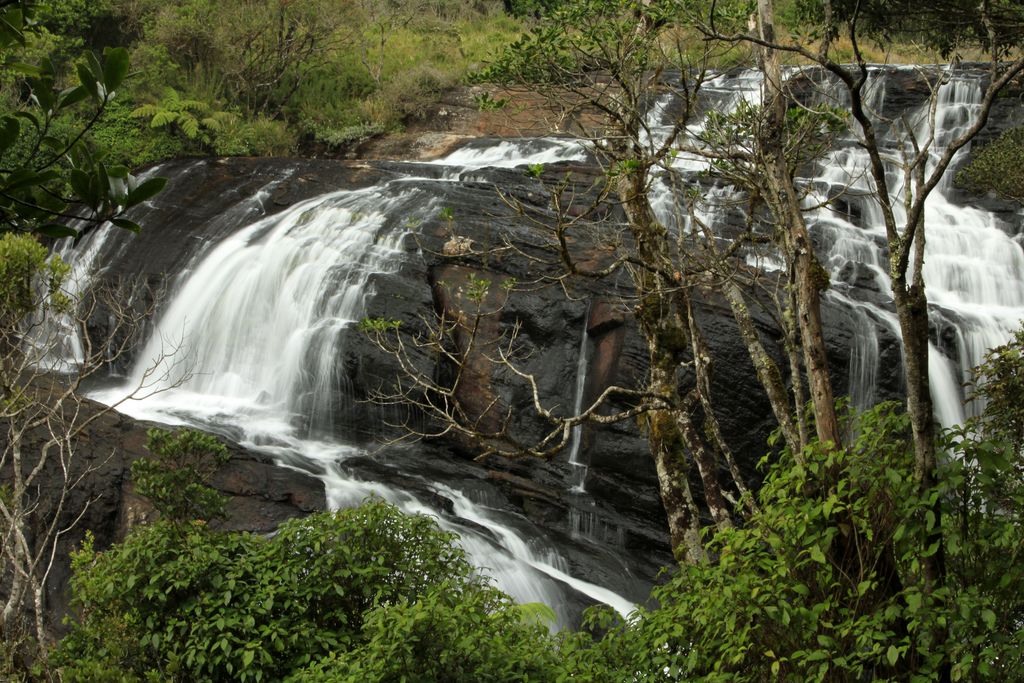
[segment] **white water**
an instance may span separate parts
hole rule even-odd
[[[121,398],[129,386],[141,383],[162,391],[124,408],[134,415],[165,422],[222,426],[239,432],[245,445],[271,453],[284,464],[319,473],[332,507],[356,504],[368,495],[378,495],[409,511],[433,514],[444,528],[458,531],[470,556],[494,575],[500,587],[522,601],[543,601],[558,607],[565,589],[573,589],[628,613],[630,601],[572,576],[554,550],[515,531],[520,520],[445,484],[425,484],[452,503],[452,513],[437,511],[410,493],[352,476],[343,463],[363,451],[335,439],[352,398],[341,363],[346,340],[373,290],[374,275],[394,272],[407,257],[402,227],[437,214],[439,204],[427,189],[430,179],[405,179],[362,190],[338,192],[302,203],[278,215],[255,222],[207,249],[185,274],[125,387],[102,394],[108,402]],[[938,417],[946,424],[960,419],[960,375],[990,345],[1004,341],[1022,313],[1020,246],[1004,234],[991,215],[951,205],[942,186],[928,206],[929,244],[925,267],[934,311],[955,325],[959,356],[955,363],[933,348],[931,373]],[[846,188],[847,213],[825,208],[813,215],[812,231],[826,235],[824,259],[836,285],[829,296],[853,309],[863,342],[854,349],[851,371],[856,403],[866,405],[873,400],[878,373],[878,330],[896,330],[892,308],[847,286],[851,271],[864,273],[883,297],[889,293],[877,208],[870,200],[862,153],[851,145],[832,153],[815,185]],[[536,140],[460,150],[437,163],[445,168],[440,182],[453,182],[470,170],[583,160],[586,150],[573,142]],[[712,83],[724,107],[758,100],[759,79],[749,74]],[[970,89],[952,89],[940,108],[945,127],[970,112]],[[606,534],[594,512],[573,507],[570,513],[574,536],[588,538]],[[713,223],[736,197],[732,188],[720,187],[701,217]],[[662,219],[671,223],[676,202],[667,184],[659,181],[652,197]],[[584,332],[577,366],[576,409],[581,409],[588,362]],[[684,174],[705,168],[703,159],[679,155],[672,168]],[[747,254],[748,261],[768,270],[777,266],[770,253]],[[579,434],[574,430],[570,461],[584,470]],[[689,132],[699,136],[698,123]]]
[[[962,384],[969,380],[968,370],[982,361],[986,349],[1007,342],[1024,314],[1024,255],[1018,243],[1006,232],[995,214],[973,207],[953,203],[952,177],[970,148],[961,150],[939,185],[932,192],[925,205],[926,244],[923,271],[932,320],[955,330],[957,358],[948,358],[934,343],[930,345],[929,375],[937,419],[946,426],[964,421]],[[821,241],[825,249],[824,260],[834,283],[841,284],[828,295],[847,304],[859,295],[841,283],[853,284],[855,274],[873,283],[876,290],[887,297],[891,291],[881,210],[875,200],[866,151],[852,143],[828,155],[817,180],[827,185],[829,194],[817,192],[808,201],[824,203],[830,196],[842,195],[843,211],[823,207],[812,216],[813,229],[827,231],[829,238]],[[935,120],[935,139],[930,152],[932,163],[976,117],[981,94],[977,79],[955,76],[939,89]],[[865,407],[874,399],[874,382],[878,372],[877,335],[867,334],[872,324],[894,336],[899,326],[890,307],[869,303],[857,303],[864,321],[864,332],[857,335],[851,378],[856,406]],[[887,170],[887,186],[893,196],[897,222],[902,226],[906,219],[902,203],[906,193],[905,178],[894,162]],[[907,114],[919,144],[924,144],[932,126],[925,107]],[[877,88],[876,97],[885,97],[882,88]]]
[[[937,419],[946,426],[964,421],[962,384],[970,379],[968,370],[979,363],[988,349],[1008,341],[1024,315],[1024,251],[995,214],[953,202],[952,177],[970,148],[961,149],[947,174],[929,197],[925,210],[926,242],[924,273],[933,325],[954,331],[956,358],[950,358],[933,343],[930,347],[929,375]],[[855,342],[851,352],[849,384],[853,405],[864,409],[877,401],[880,335],[899,340],[899,326],[892,306],[884,223],[871,180],[867,154],[852,137],[822,160],[815,177],[798,178],[798,183],[810,189],[805,206],[823,205],[808,214],[808,222],[833,283],[825,297],[851,311]],[[935,119],[935,139],[931,149],[932,163],[976,117],[981,93],[976,77],[953,76],[939,91]],[[719,111],[729,111],[744,102],[757,105],[761,96],[760,72],[750,71],[714,79],[707,85]],[[697,208],[697,217],[713,226],[733,212],[739,194],[730,186],[714,186]],[[679,218],[679,204],[668,184],[660,179],[652,189],[652,202],[661,220],[689,230],[689,217]],[[902,204],[905,195],[904,178],[898,164],[899,140],[883,140],[892,156],[886,175],[900,225],[906,220]],[[669,167],[684,178],[708,168],[707,161],[696,155],[680,154]],[[905,113],[919,144],[924,144],[931,128],[926,104],[917,111]],[[768,271],[782,267],[775,253],[760,248],[746,252],[747,263]],[[879,110],[887,95],[885,78],[874,78],[868,85],[868,109]],[[824,84],[821,89],[834,105],[843,103],[843,90]],[[693,140],[700,141],[701,126],[699,122],[688,129]],[[862,288],[868,282],[874,294]]]
[[[564,625],[570,618],[562,609],[566,589],[576,591],[628,614],[634,604],[615,593],[572,576],[563,557],[539,540],[528,541],[514,528],[517,519],[506,512],[473,503],[463,493],[441,483],[424,484],[453,503],[452,515],[434,509],[411,494],[387,485],[359,478],[346,471],[345,460],[366,452],[336,439],[347,427],[336,420],[352,408],[352,391],[344,368],[345,346],[374,291],[374,276],[395,272],[406,258],[405,229],[439,213],[438,200],[428,191],[429,179],[412,184],[409,177],[356,191],[341,191],[309,200],[236,231],[203,254],[185,274],[125,384],[96,394],[110,404],[142,385],[148,398],[123,404],[123,410],[136,417],[169,423],[233,429],[243,445],[271,454],[283,465],[317,473],[324,483],[330,508],[356,505],[371,494],[386,499],[407,512],[432,514],[446,530],[457,531],[470,558],[496,579],[498,586],[521,602],[544,602],[556,608]],[[491,148],[457,152],[446,160],[446,182],[471,169],[583,158],[583,148],[574,142],[533,140],[520,143],[504,141]]]
[[[44,371],[65,374],[78,372],[85,360],[86,352],[79,329],[79,322],[74,314],[47,311],[35,316],[24,341],[33,363]],[[97,258],[112,234],[118,230],[107,222],[88,233],[76,247],[70,237],[60,241],[53,251],[51,258],[58,257],[71,267],[61,289],[61,293],[73,302],[79,301],[98,270]]]
[[[578,415],[583,411],[588,368],[589,364],[589,339],[587,331],[589,320],[589,310],[584,315],[576,371],[573,414]],[[581,460],[581,450],[583,427],[582,423],[574,426],[571,431],[568,462],[571,468],[570,472],[572,479],[570,490],[575,493],[584,493],[588,468],[587,463]]]

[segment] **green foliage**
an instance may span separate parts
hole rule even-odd
[[[746,102],[742,102],[729,112],[710,111],[706,114],[702,138],[707,145],[720,153],[710,164],[712,174],[743,186],[750,185],[750,176],[761,173],[757,166],[743,159],[753,157],[756,141],[753,136],[764,130],[766,113],[762,106]],[[836,137],[846,132],[850,113],[840,108],[822,105],[817,107],[798,106],[786,110],[783,152],[790,167],[795,169],[808,162],[818,159],[833,147]]]
[[[384,333],[392,330],[396,330],[402,325],[400,320],[380,318],[365,318],[359,321],[359,330],[370,333]]]
[[[1006,131],[995,140],[974,154],[967,166],[960,170],[956,177],[956,184],[974,192],[993,192],[1005,198],[1024,203],[1024,166],[1020,163],[1024,155],[1024,127],[1018,127]]]
[[[261,115],[246,121],[231,121],[224,127],[213,134],[212,148],[216,154],[226,156],[284,156],[294,152],[297,142],[295,133],[282,121],[275,121]]]
[[[643,3],[639,0],[584,0],[557,5],[545,16],[543,21],[530,32],[504,50],[493,64],[477,76],[478,80],[520,85],[524,83],[547,84],[571,86],[580,79],[581,73],[614,69],[616,73],[646,68],[650,45],[620,53],[612,54],[603,48],[609,45],[627,45],[634,49],[638,42],[651,40],[645,32],[638,32],[636,19]],[[652,7],[659,7],[665,3],[655,2]]]
[[[105,150],[107,157],[111,162],[130,167],[145,166],[157,162],[196,153],[196,149],[185,140],[166,129],[154,130],[132,114],[135,107],[124,100],[115,100],[109,104],[89,135],[91,141],[99,148]]]
[[[180,133],[189,140],[198,140],[209,141],[211,134],[221,130],[235,121],[237,117],[229,112],[214,110],[211,104],[202,100],[183,98],[174,88],[166,87],[159,103],[144,104],[132,111],[131,116],[149,119],[149,125],[153,128],[167,127]]]
[[[5,337],[15,330],[24,318],[39,309],[40,305],[61,308],[67,304],[67,299],[61,292],[61,286],[71,268],[58,257],[48,259],[48,250],[31,236],[7,233],[0,236],[0,332]]]
[[[86,227],[108,219],[123,228],[138,230],[138,226],[120,217],[125,210],[150,198],[164,187],[165,179],[154,178],[138,183],[125,166],[106,164],[102,153],[94,151],[84,140],[101,116],[129,73],[128,51],[119,48],[105,50],[103,61],[90,52],[76,67],[77,86],[61,87],[55,65],[47,59],[39,66],[20,63],[11,65],[21,74],[26,88],[31,92],[30,103],[0,115],[0,230],[33,231],[51,237],[76,236],[79,232],[59,222],[77,218],[87,219]],[[80,111],[84,106],[87,120],[61,128],[54,123],[63,116]],[[8,26],[7,39],[17,41],[18,32]]]
[[[641,613],[625,625],[608,612],[591,613],[589,626],[607,634],[596,642],[581,636],[567,652],[579,672],[595,666],[617,672],[611,680],[660,681],[784,681],[937,680],[944,662],[952,665],[953,680],[1017,680],[1024,677],[1024,599],[1017,590],[1024,578],[1019,556],[1024,543],[1024,479],[1018,447],[999,430],[981,438],[968,427],[955,430],[944,438],[949,460],[943,465],[938,486],[919,493],[908,475],[913,462],[908,419],[895,404],[883,404],[859,417],[852,446],[839,452],[813,445],[804,451],[802,466],[787,453],[773,466],[759,495],[761,509],[744,527],[719,532],[709,546],[716,563],[684,566],[652,595],[659,608]],[[939,528],[949,576],[942,586],[928,586],[923,579],[922,560],[940,550],[934,531]],[[941,502],[941,520],[934,515],[934,502]]]
[[[316,142],[324,145],[331,150],[337,150],[347,145],[368,140],[385,132],[384,126],[380,124],[364,124],[363,123],[339,128],[314,126],[307,128],[307,132]]]
[[[565,0],[506,0],[505,5],[508,12],[513,15],[522,17],[531,16],[539,16],[561,5],[566,4]]]
[[[223,516],[226,502],[225,497],[209,487],[209,483],[218,470],[231,458],[225,446],[212,436],[195,430],[184,430],[173,432],[157,429],[147,431],[147,447],[155,457],[138,459],[132,463],[131,472],[137,493],[149,499],[164,519],[178,525],[196,520],[211,520]]]
[[[968,426],[971,431],[996,436],[1008,442],[1017,444],[1020,451],[1024,444],[1024,349],[1024,327],[1016,331],[1012,339],[1006,344],[990,349],[981,365],[974,369],[973,390],[970,399],[977,402],[983,410],[979,418],[972,420]]]
[[[363,644],[344,655],[321,660],[292,679],[296,683],[382,683],[399,680],[462,683],[504,683],[551,680],[561,661],[545,626],[523,622],[521,610],[506,596],[490,586],[479,584],[470,589],[446,582],[439,585],[414,602],[404,598],[394,604],[373,609],[363,624]]]
[[[134,531],[124,543],[100,554],[88,546],[76,555],[73,585],[79,615],[55,655],[66,681],[140,680],[281,680],[330,655],[360,649],[360,661],[376,667],[387,652],[374,653],[370,643],[398,647],[398,642],[388,641],[388,629],[398,628],[440,639],[441,633],[420,630],[426,620],[501,629],[521,628],[525,636],[508,636],[509,647],[525,653],[525,638],[538,630],[514,623],[505,600],[476,575],[450,534],[440,531],[431,518],[405,515],[383,502],[369,502],[358,508],[288,521],[270,539],[246,533],[214,531],[199,522],[181,527],[162,521]],[[478,649],[486,634],[476,633]]]
[[[488,91],[474,95],[473,98],[478,110],[482,112],[499,110],[507,106],[509,100],[506,98],[494,98]]]

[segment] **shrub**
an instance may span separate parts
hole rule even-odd
[[[90,133],[92,141],[107,152],[109,160],[134,168],[185,155],[199,153],[198,145],[189,145],[187,141],[175,136],[166,129],[154,129],[147,126],[140,118],[132,116],[134,105],[127,101],[113,100]]]
[[[214,134],[212,144],[215,153],[224,156],[284,156],[293,153],[297,144],[296,134],[282,121],[276,121],[260,116],[254,119],[229,124]]]
[[[1024,203],[1024,168],[1020,162],[1024,154],[1024,126],[1007,130],[998,138],[974,154],[970,162],[956,175],[956,183],[960,186],[972,191],[982,193],[991,191],[1005,198]]]
[[[577,670],[597,666],[617,672],[613,679],[641,681],[785,681],[938,680],[947,666],[953,680],[1024,680],[1024,600],[1018,592],[1024,576],[1018,556],[1024,542],[1024,478],[1015,446],[1000,436],[976,437],[970,425],[947,434],[943,446],[953,456],[941,469],[938,486],[920,493],[908,474],[913,462],[906,417],[895,404],[883,404],[859,417],[857,437],[848,449],[837,452],[814,444],[803,452],[803,465],[787,454],[772,468],[759,495],[760,509],[745,527],[719,532],[709,546],[716,563],[684,566],[652,595],[659,608],[644,612],[625,625],[603,611],[589,617],[591,626],[608,634],[596,641],[584,640],[569,654]],[[947,576],[943,585],[927,586],[922,571],[922,559],[941,551],[945,553]],[[941,520],[934,515],[935,501],[943,503]]]
[[[441,638],[429,624],[454,626],[449,647],[468,652],[481,646],[496,627],[510,633],[503,642],[509,654],[526,653],[546,642],[534,626],[517,630],[508,601],[475,573],[451,535],[440,531],[434,521],[424,516],[407,516],[383,502],[369,502],[358,508],[289,521],[271,538],[236,532],[217,532],[198,522],[181,526],[163,520],[133,532],[124,543],[100,554],[88,545],[75,556],[73,585],[78,616],[55,656],[66,681],[136,680],[280,680],[334,653],[357,651],[356,661],[367,671],[381,671],[382,660],[403,634]]]

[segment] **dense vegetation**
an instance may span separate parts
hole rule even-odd
[[[239,0],[191,0],[173,3],[145,0],[41,0],[34,11],[36,26],[18,62],[34,63],[49,57],[55,66],[54,78],[61,83],[74,75],[74,62],[87,52],[114,46],[127,47],[134,73],[92,128],[90,138],[108,150],[112,158],[135,167],[165,158],[186,154],[292,154],[300,149],[328,151],[370,135],[394,129],[452,85],[518,30],[518,22],[497,1],[413,0],[334,2],[323,0],[274,0],[256,3]],[[0,109],[19,109],[23,91],[8,72],[0,83]],[[84,122],[82,117],[64,116],[55,121],[55,128],[72,129]]]
[[[77,617],[53,660],[66,681],[207,680],[382,681],[710,681],[935,679],[944,661],[953,661],[952,680],[1016,680],[1024,676],[1024,598],[1018,589],[1024,579],[1024,471],[1020,466],[1024,381],[1024,330],[1010,345],[993,350],[978,372],[977,398],[988,405],[981,417],[941,436],[949,457],[938,487],[920,496],[903,473],[913,460],[908,417],[893,403],[850,418],[846,428],[856,435],[844,452],[811,443],[799,464],[788,456],[771,465],[749,524],[717,535],[711,548],[718,562],[684,565],[652,593],[655,607],[637,612],[626,622],[609,609],[592,611],[584,632],[552,634],[534,618],[538,610],[514,605],[469,565],[452,535],[441,532],[430,518],[405,516],[383,502],[288,522],[272,538],[216,530],[192,516],[212,516],[220,509],[214,500],[185,509],[165,492],[192,477],[195,492],[202,477],[180,463],[207,449],[214,455],[223,448],[204,435],[152,433],[150,445],[163,465],[148,463],[139,490],[152,496],[164,518],[135,531],[124,543],[100,554],[87,545],[75,558]],[[947,582],[924,593],[916,584],[923,558],[937,550],[933,537],[936,523],[949,549]],[[940,522],[931,514],[934,499],[944,507]],[[897,586],[888,594],[872,590],[882,582]],[[939,643],[931,637],[937,628],[952,636]],[[896,564],[888,566],[884,549],[892,547]]]
[[[921,13],[909,3],[779,3],[778,13],[793,39],[776,39],[770,2],[760,1],[757,36],[743,34],[752,6],[723,0],[707,24],[692,3],[609,0],[478,2],[390,0],[130,1],[73,2],[1,3],[0,46],[12,64],[0,81],[3,231],[66,235],[57,218],[121,219],[120,213],[159,191],[160,182],[136,182],[128,168],[180,154],[285,154],[300,147],[332,149],[401,124],[529,21],[544,19],[487,73],[505,83],[532,85],[556,98],[570,92],[607,114],[620,134],[607,147],[609,192],[621,198],[638,251],[631,255],[638,298],[637,319],[652,352],[644,421],[657,460],[680,566],[629,621],[597,609],[581,633],[552,635],[532,618],[543,609],[517,607],[472,569],[452,539],[427,518],[406,518],[382,503],[287,523],[271,538],[214,530],[222,502],[202,484],[224,450],[202,434],[152,435],[154,458],[132,468],[136,483],[163,516],[107,551],[84,547],[75,560],[77,610],[68,635],[50,654],[41,612],[47,547],[29,548],[30,493],[22,483],[2,490],[4,568],[13,567],[3,636],[23,621],[14,609],[33,602],[38,669],[26,673],[12,637],[0,647],[11,676],[59,676],[69,680],[544,681],[984,679],[1024,677],[1020,552],[1023,546],[1024,478],[1021,461],[1024,334],[992,353],[977,375],[982,417],[949,433],[935,434],[927,378],[927,300],[918,260],[909,257],[925,232],[919,210],[934,182],[923,154],[907,166],[909,220],[897,225],[892,199],[881,192],[907,366],[908,408],[883,405],[862,415],[847,415],[832,397],[820,323],[810,324],[823,283],[797,202],[793,169],[848,119],[821,109],[790,115],[783,90],[768,91],[766,104],[720,119],[716,171],[745,189],[773,224],[795,299],[786,314],[795,377],[807,376],[809,393],[789,397],[778,368],[758,363],[756,333],[748,342],[767,392],[778,390],[779,450],[760,491],[716,506],[714,476],[703,476],[713,525],[703,529],[692,501],[670,487],[689,483],[689,457],[717,473],[712,406],[704,406],[705,424],[689,421],[702,392],[680,387],[677,369],[692,357],[699,378],[702,353],[688,295],[694,266],[670,244],[645,195],[651,174],[685,143],[685,117],[672,134],[679,148],[644,146],[642,104],[665,63],[706,66],[754,57],[768,76],[779,72],[779,53],[818,63],[846,83],[861,131],[875,124],[862,105],[866,58],[858,39],[918,36],[944,54],[977,47],[993,57],[993,73],[1014,77],[1024,65],[998,72],[1000,59],[1017,55],[1020,19],[1017,4],[951,2]],[[0,308],[3,416],[13,425],[31,402],[20,375],[21,345],[35,309],[67,309],[59,289],[65,269],[28,236],[3,235]],[[1019,146],[1015,132],[990,146],[963,182],[988,187]],[[724,289],[737,273],[706,270]],[[878,145],[866,134],[864,143],[879,159],[875,173],[884,174]],[[734,154],[732,143],[750,137],[751,154]],[[62,446],[80,432],[66,428],[54,437]],[[618,91],[602,87],[610,73]]]

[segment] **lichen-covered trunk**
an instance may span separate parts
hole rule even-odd
[[[649,366],[648,390],[662,398],[663,407],[648,414],[649,439],[658,474],[660,493],[665,510],[675,555],[680,562],[698,562],[706,559],[700,532],[700,517],[690,486],[690,457],[696,459],[710,515],[720,529],[732,526],[731,515],[719,484],[717,461],[692,425],[687,411],[693,407],[683,400],[680,391],[680,370],[692,352],[689,321],[689,305],[685,289],[675,277],[668,232],[655,216],[645,192],[646,174],[639,172],[621,179],[618,189],[635,243],[638,262],[646,265],[632,271],[639,301],[635,310],[639,328],[647,343]]]
[[[654,410],[647,415],[649,441],[658,479],[659,492],[666,515],[673,554],[679,563],[698,563],[707,559],[701,538],[699,513],[689,483],[689,465],[682,447],[682,438],[669,410]],[[651,390],[671,390],[662,372],[654,372],[651,378]]]
[[[794,453],[798,453],[805,444],[796,426],[799,412],[803,406],[794,406],[790,403],[784,380],[778,366],[765,349],[756,328],[742,292],[734,282],[727,280],[722,284],[721,290],[729,304],[755,369],[756,374],[769,399],[769,403],[787,444]],[[793,382],[799,382],[799,378],[794,378]]]
[[[766,47],[762,52],[766,125],[757,137],[758,151],[764,165],[764,180],[769,191],[766,198],[783,235],[783,245],[793,271],[796,290],[797,318],[807,380],[814,412],[816,432],[819,441],[840,447],[842,443],[836,411],[821,317],[820,290],[828,286],[828,276],[817,260],[809,234],[793,179],[793,172],[785,155],[785,130],[787,109],[780,64],[775,50]],[[759,25],[762,39],[769,44],[775,41],[773,8],[771,0],[758,0]]]

